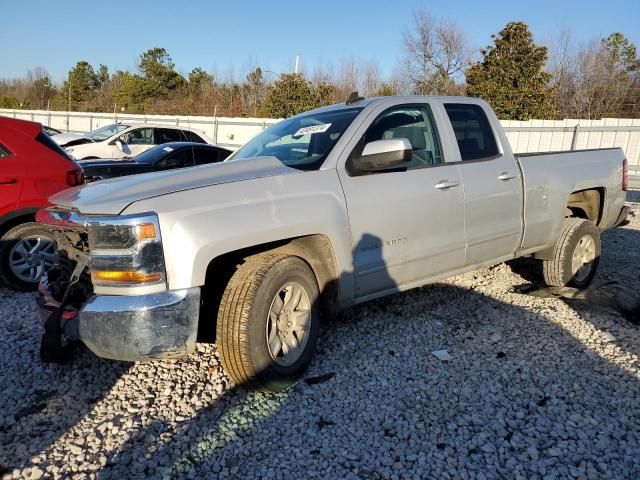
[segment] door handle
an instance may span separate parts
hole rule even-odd
[[[509,172],[502,172],[498,177],[499,180],[504,181],[512,180],[513,179],[517,176]]]
[[[453,187],[457,187],[460,183],[456,181],[444,180],[440,180],[435,186],[436,189],[442,190],[446,190]]]
[[[0,177],[0,184],[13,184],[17,182],[16,178],[6,177]]]

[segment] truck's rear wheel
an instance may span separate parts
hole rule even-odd
[[[553,250],[553,258],[543,262],[543,273],[546,284],[550,286],[570,286],[578,288],[586,288],[591,282],[596,273],[601,251],[600,233],[596,225],[590,221],[578,218],[566,218],[560,236]]]
[[[302,259],[292,256],[266,254],[249,257],[235,272],[226,287],[219,307],[216,330],[216,341],[222,365],[226,372],[236,384],[253,386],[278,392],[292,384],[307,367],[312,357],[317,339],[320,320],[319,293],[315,277],[311,269]]]

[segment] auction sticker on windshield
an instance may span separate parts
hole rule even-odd
[[[328,123],[324,124],[320,124],[300,128],[292,137],[298,137],[303,136],[308,134],[321,133],[326,132],[330,127],[332,123]]]

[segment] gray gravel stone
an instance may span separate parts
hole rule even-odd
[[[222,372],[214,345],[199,345],[195,354],[183,360],[133,364],[103,360],[80,347],[70,365],[42,365],[38,353],[41,330],[33,296],[0,289],[0,448],[0,462],[7,478],[199,478],[444,478],[479,479],[640,478],[640,330],[614,313],[513,293],[513,286],[538,278],[533,261],[521,260],[472,272],[436,284],[358,306],[324,322],[318,350],[307,376],[336,373],[327,383],[311,385],[301,382],[286,392],[272,395],[235,388]],[[605,234],[597,282],[612,279],[640,289],[640,221],[634,218],[630,225]],[[454,358],[444,364],[430,354],[445,347]]]

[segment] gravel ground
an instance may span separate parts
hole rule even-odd
[[[613,312],[569,306],[561,300],[536,298],[511,292],[513,287],[536,278],[531,261],[522,260],[467,274],[443,282],[356,307],[325,323],[317,354],[306,378],[328,374],[320,384],[302,381],[286,392],[274,396],[235,388],[222,373],[214,346],[204,345],[184,361],[135,364],[105,361],[82,349],[70,366],[44,366],[38,359],[40,327],[32,295],[0,290],[0,462],[5,478],[202,478],[530,478],[640,478],[640,329]],[[612,279],[640,288],[640,221],[636,219],[629,225],[604,235],[602,260],[596,281]],[[445,347],[454,358],[444,363],[430,352]]]

